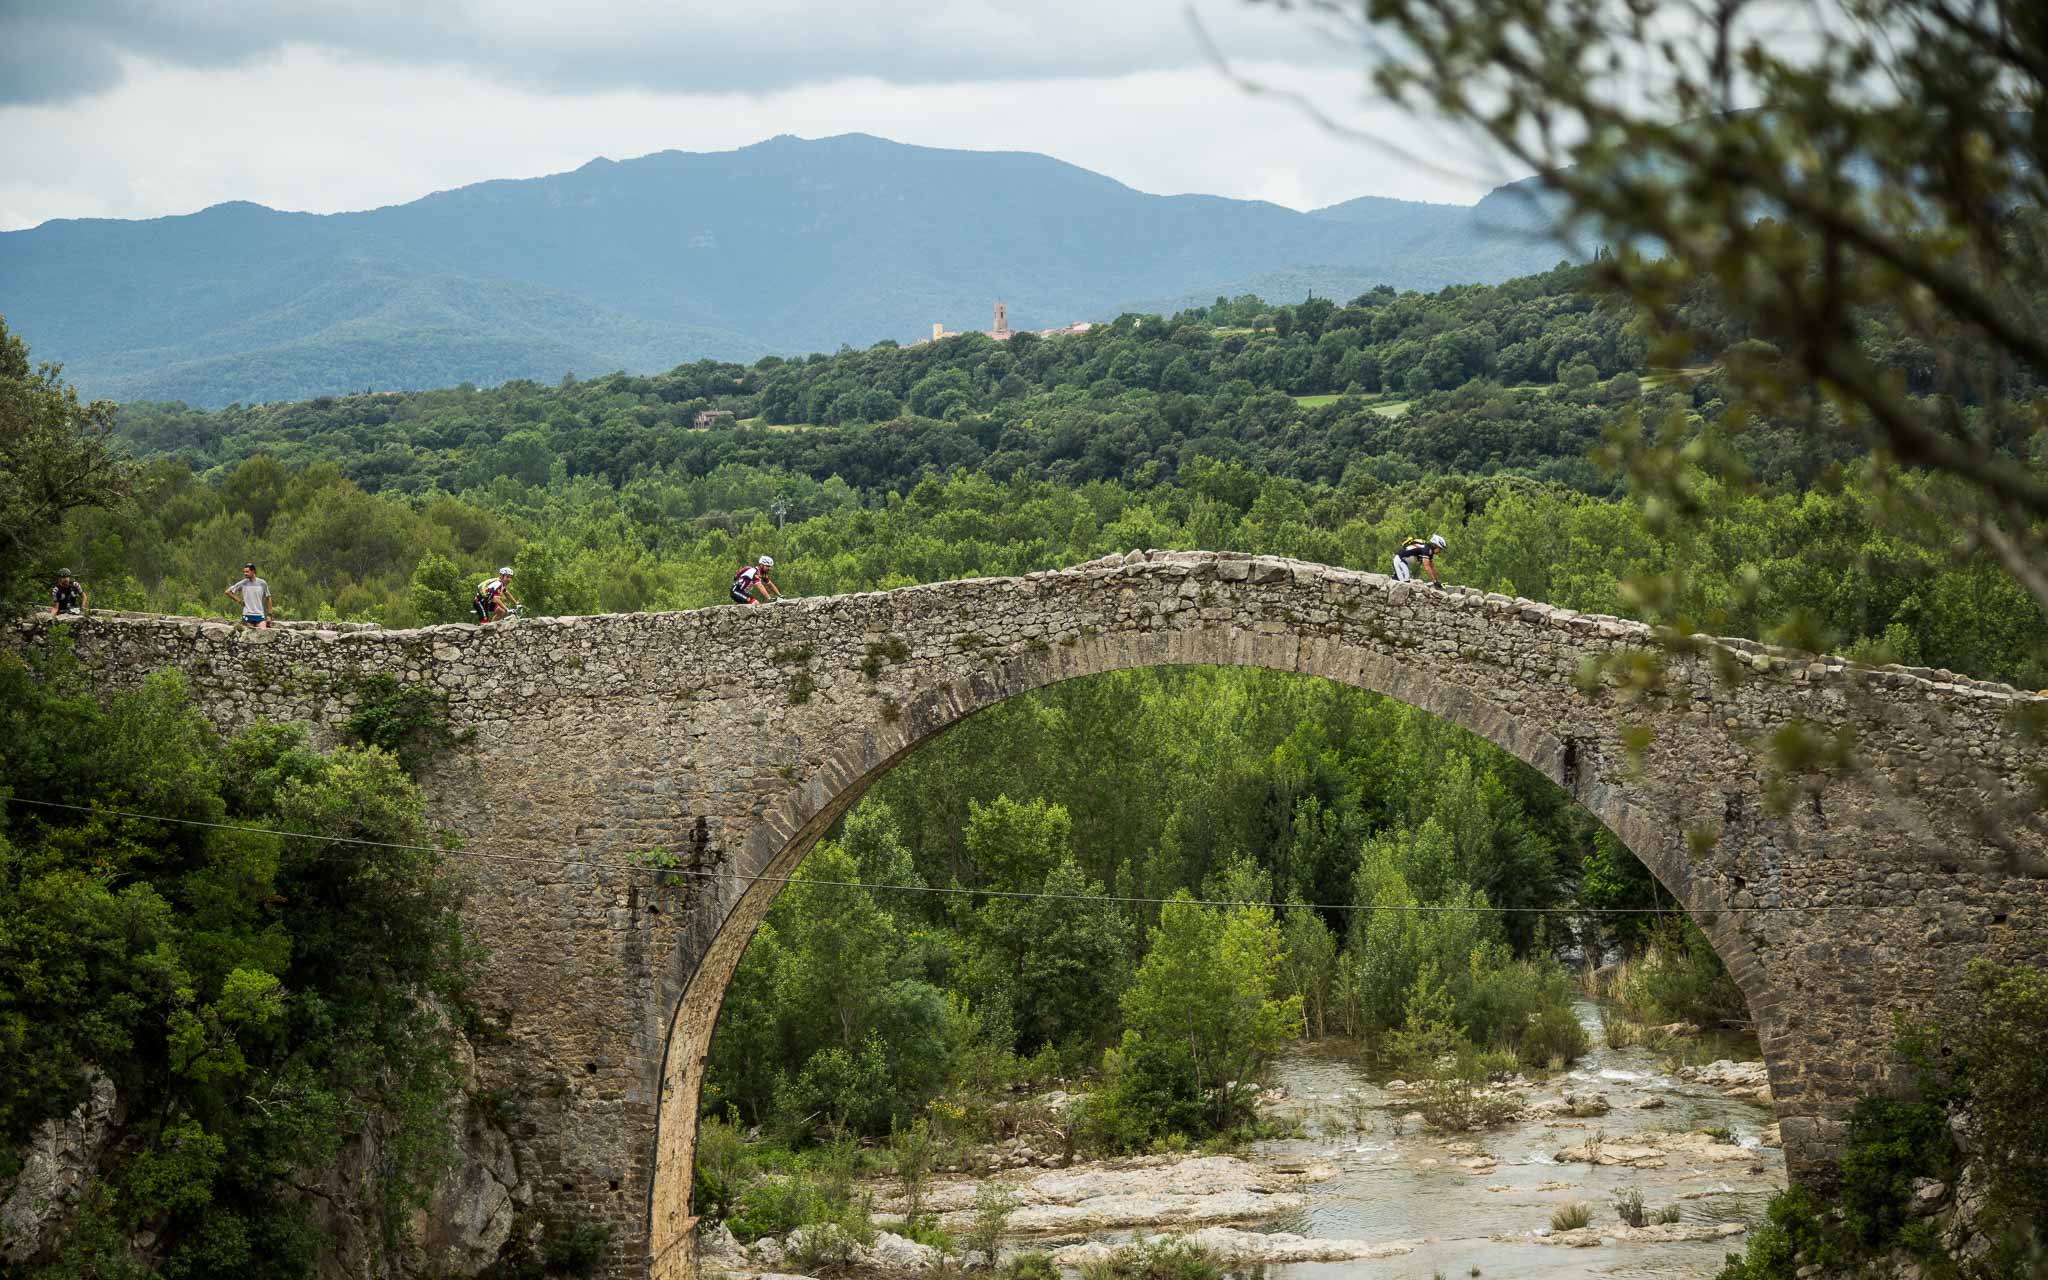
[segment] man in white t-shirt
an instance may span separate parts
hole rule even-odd
[[[243,565],[243,578],[227,587],[224,593],[239,599],[244,623],[253,628],[269,628],[274,601],[266,581],[257,575],[255,563]]]

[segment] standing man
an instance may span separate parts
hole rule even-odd
[[[224,593],[240,600],[244,624],[252,628],[270,629],[274,600],[266,580],[258,576],[254,562],[243,565],[243,578],[227,587]]]
[[[1394,575],[1397,581],[1406,582],[1412,580],[1414,563],[1419,562],[1432,585],[1440,588],[1442,584],[1434,565],[1434,556],[1446,548],[1446,542],[1441,534],[1435,534],[1426,540],[1411,538],[1404,542],[1393,559]]]
[[[774,562],[772,556],[762,555],[756,564],[743,566],[736,574],[729,595],[735,604],[753,605],[780,598],[782,594],[771,578]]]
[[[52,617],[66,614],[82,616],[85,605],[85,592],[82,584],[73,580],[70,568],[61,568],[52,592]]]

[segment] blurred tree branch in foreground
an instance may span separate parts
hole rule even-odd
[[[1925,469],[1936,485],[1887,488],[1902,529],[1962,556],[1986,552],[2048,610],[2048,212],[2048,120],[2040,112],[2048,76],[2048,6],[2016,0],[1696,0],[1252,0],[1305,16],[1361,50],[1377,92],[1415,112],[1476,129],[1495,149],[1535,171],[1561,233],[1601,246],[1595,279],[1641,305],[1657,340],[1653,362],[1676,371],[1719,362],[1733,409],[1705,429],[1678,416],[1619,432],[1605,452],[1676,532],[1741,472],[1727,438],[1763,414],[1863,438],[1880,465]],[[1685,630],[1683,575],[1644,585],[1645,603]]]

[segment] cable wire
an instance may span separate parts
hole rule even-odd
[[[1102,894],[1098,895],[828,880],[796,875],[744,874],[729,870],[674,867],[631,861],[620,868],[691,879],[745,884],[774,883],[935,895],[1146,906],[1161,906],[1175,903],[1225,909],[1256,907],[1275,909],[1302,906],[1325,912],[1394,912],[1414,914],[1460,913],[1502,915],[1531,914],[1569,916],[1666,915],[1687,911],[1681,903],[1658,907],[1528,907],[1458,904],[1277,903],[1242,900]],[[252,825],[191,819],[127,810],[9,796],[12,803],[176,825],[232,831],[333,844],[389,849],[562,868],[589,865],[591,860],[538,857],[457,846],[428,845],[298,832]],[[1876,911],[1883,908],[1862,904],[1819,903],[1716,907],[1712,910],[1733,913]]]

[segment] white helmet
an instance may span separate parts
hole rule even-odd
[[[1433,534],[1429,541],[1436,548],[1441,550],[1447,547],[1446,541],[1441,534]]]
[[[765,568],[770,568],[774,567],[774,560],[772,556],[766,555],[762,555],[758,561],[759,566]]]
[[[498,572],[501,577],[509,577],[514,576],[514,570],[509,566],[501,566]]]

